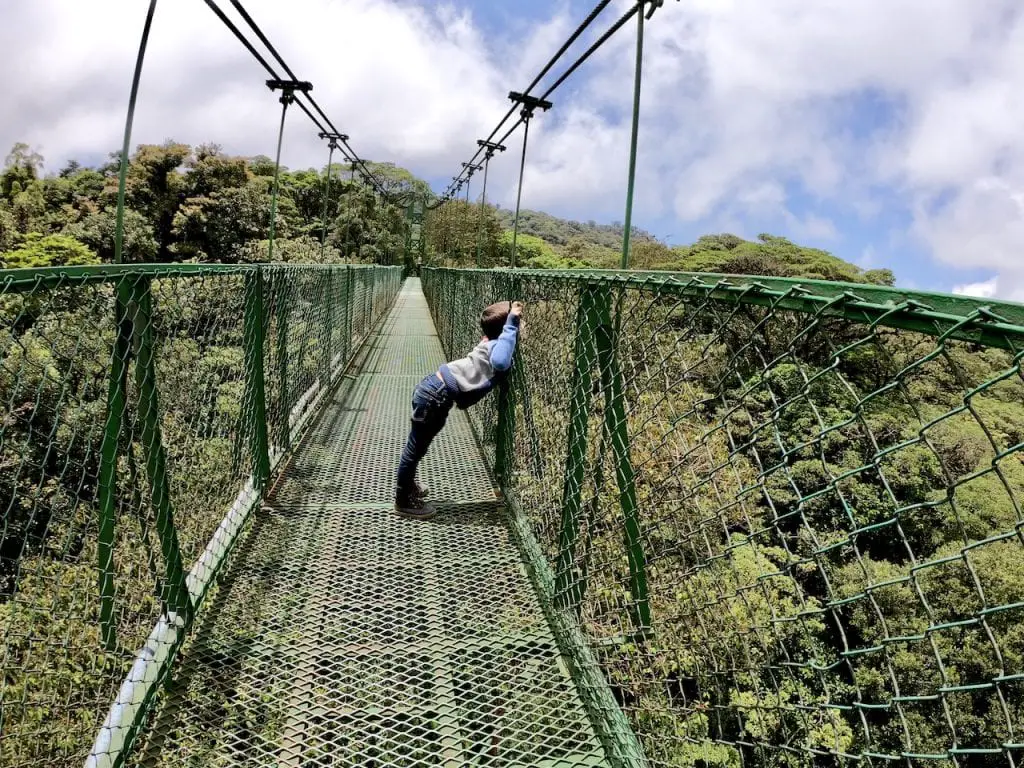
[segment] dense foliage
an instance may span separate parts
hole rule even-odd
[[[239,273],[173,278],[158,276],[128,303],[136,330],[124,380],[127,404],[114,467],[113,598],[101,600],[98,585],[101,456],[116,332],[113,284],[65,279],[60,285],[16,291],[0,285],[0,567],[0,640],[5,648],[0,699],[0,766],[80,765],[136,653],[160,615],[165,567],[150,483],[149,442],[142,429],[144,410],[136,367],[143,328],[152,340],[158,412],[175,530],[186,569],[197,560],[250,473],[243,322],[247,286]],[[265,262],[273,165],[265,158],[233,158],[210,146],[194,148],[172,143],[139,147],[129,165],[124,253],[127,261]],[[267,273],[263,298],[266,317],[264,374],[271,441],[280,446],[283,418],[337,356],[352,354],[351,337],[366,333],[368,312],[384,305],[384,296],[365,270],[328,272],[282,266]],[[0,174],[0,267],[69,267],[107,263],[113,259],[117,162],[89,170],[71,163],[57,175],[42,176],[42,158],[18,144]],[[324,175],[313,170],[282,173],[275,261],[289,263],[357,261],[383,263],[402,259],[407,231],[405,213],[336,167],[330,191],[327,245],[321,249]],[[395,193],[423,187],[403,170],[381,165],[372,168]],[[99,608],[112,602],[112,643],[104,639]],[[329,311],[345,304],[348,315]]]
[[[125,262],[167,262],[196,261],[229,263],[266,261],[274,164],[264,156],[249,158],[227,156],[217,145],[189,146],[170,141],[160,145],[140,145],[131,159],[127,178],[124,258]],[[21,143],[11,150],[0,177],[0,262],[7,267],[89,263],[85,248],[100,262],[113,261],[119,152],[100,168],[84,168],[72,161],[56,175],[42,175],[43,158]],[[334,165],[327,195],[327,249],[314,248],[324,231],[325,170],[282,170],[275,233],[281,244],[273,260],[380,263],[402,263],[407,236],[406,209],[393,201],[408,193],[427,194],[426,184],[394,165],[369,163],[369,168],[394,198],[383,198],[345,165]],[[84,247],[76,250],[72,238]],[[290,240],[303,247],[289,247]]]
[[[705,235],[692,244],[669,247],[642,230],[634,229],[631,239],[630,265],[632,269],[796,277],[887,285],[893,285],[893,273],[886,269],[864,270],[823,250],[796,245],[783,237],[761,234],[756,241],[748,241],[731,234]],[[564,220],[539,211],[523,210],[520,216],[516,253],[518,266],[542,269],[567,269],[584,268],[617,269],[621,262],[623,226]],[[433,264],[450,266],[506,266],[511,263],[513,215],[509,210],[457,201],[433,212],[427,217],[426,231]]]
[[[744,306],[648,288],[619,297],[619,359],[655,625],[652,637],[636,637],[614,457],[601,424],[608,383],[594,366],[577,574],[587,584],[579,615],[611,683],[654,764],[681,766],[810,766],[924,754],[983,768],[1008,764],[1003,744],[1017,744],[1024,721],[1020,682],[1024,669],[1022,521],[1024,396],[1019,360],[1009,353],[915,333],[762,306]],[[114,332],[111,287],[70,285],[29,294],[1,293],[0,413],[0,624],[5,650],[0,764],[77,765],[135,652],[159,613],[160,555],[147,490],[138,409],[129,412],[115,474],[126,491],[117,500],[115,647],[103,648],[97,616],[97,476]],[[176,522],[186,560],[196,559],[245,474],[241,279],[154,281],[154,342]],[[125,230],[126,260],[249,263],[266,259],[272,162],[169,143],[139,147],[130,162]],[[566,440],[578,347],[578,285],[566,279],[529,277],[519,287],[531,308],[519,366],[519,447],[513,491],[555,563],[565,482]],[[41,157],[18,144],[0,173],[0,262],[5,268],[109,263],[113,255],[117,159],[94,170],[72,164],[44,177]],[[338,167],[328,193],[327,238],[321,249],[324,171],[282,173],[276,261],[397,263],[407,251],[407,214]],[[637,232],[632,263],[642,269],[740,273],[892,284],[888,270],[863,271],[825,252],[766,235],[753,242],[718,234],[673,249]],[[280,341],[295,362],[283,387],[268,360],[269,407],[277,415],[315,378],[336,338],[320,338],[337,286],[310,281],[269,286],[268,305],[286,295],[296,308],[287,337],[268,323],[268,348]],[[430,213],[424,225],[427,263],[497,267],[511,260],[508,212],[455,201]],[[516,240],[520,264],[538,268],[617,267],[621,228],[572,223],[528,211]],[[478,303],[504,297],[489,276],[465,277],[456,294],[476,303],[440,309],[473,340]],[[426,193],[425,185],[400,168],[372,165],[392,191]],[[493,422],[492,401],[473,413],[480,423]]]
[[[455,345],[472,343],[476,305],[504,298],[511,281],[529,308],[517,366],[516,454],[509,494],[525,513],[552,566],[581,596],[577,615],[652,764],[708,768],[894,763],[943,765],[1008,766],[1023,723],[1024,629],[1024,513],[1024,383],[1018,354],[943,338],[954,322],[936,323],[933,335],[770,306],[771,302],[740,304],[696,290],[687,295],[653,283],[620,291],[588,289],[582,279],[446,272],[429,274],[427,290],[440,326],[455,323]],[[639,509],[639,530],[653,622],[648,634],[635,634],[638,604],[632,592],[618,460],[604,419],[612,394],[612,364],[621,370],[622,405]],[[618,328],[617,360],[603,360],[595,353],[597,325],[577,308],[587,292],[607,311],[605,333]],[[566,509],[576,509],[572,569],[561,572]],[[569,442],[571,413],[585,401],[585,449]],[[489,401],[470,414],[486,435],[496,403]],[[581,486],[567,472],[572,457],[584,456]],[[814,259],[805,269],[821,278],[824,260]],[[592,363],[577,370],[589,346]]]

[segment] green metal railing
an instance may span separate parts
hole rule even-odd
[[[399,291],[402,268],[349,266],[238,266],[181,264],[0,271],[0,313],[4,330],[0,359],[0,628],[4,650],[0,695],[0,766],[82,765],[96,740],[90,765],[118,765],[185,636],[280,462]]]
[[[1024,384],[1024,306],[861,285],[750,277],[654,273],[429,270],[424,273],[424,289],[448,357],[463,356],[479,339],[479,311],[491,302],[518,297],[527,305],[514,371],[505,390],[470,410],[476,431],[501,483],[547,610],[575,664],[580,688],[606,733],[623,727],[613,719],[619,703],[652,766],[1017,765],[1024,749]]]

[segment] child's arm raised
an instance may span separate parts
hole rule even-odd
[[[511,366],[516,344],[523,306],[521,302],[514,302],[507,318],[501,334],[492,346],[490,352],[490,361],[494,371],[501,372],[509,370]]]

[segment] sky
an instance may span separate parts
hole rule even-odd
[[[1024,4],[1011,0],[668,0],[647,24],[634,224],[675,245],[718,231],[753,237],[763,231],[822,248],[866,268],[890,267],[901,286],[1024,301]],[[299,77],[313,82],[315,96],[362,157],[404,165],[440,192],[508,108],[507,92],[523,89],[594,3],[571,0],[454,0],[445,3],[392,0],[246,0],[246,7]],[[8,69],[1,88],[0,152],[22,140],[45,155],[47,171],[56,171],[69,159],[96,164],[120,146],[132,69],[147,4],[141,0],[0,0],[0,44]],[[141,85],[132,143],[215,142],[232,154],[273,154],[280,109],[261,69],[201,0],[159,0]],[[580,220],[622,221],[624,214],[636,24],[629,24],[554,95],[555,107],[532,120],[522,206]],[[328,152],[304,114],[289,113],[282,162],[291,167],[323,167]],[[521,136],[491,163],[488,200],[514,208]],[[601,32],[628,6],[615,0],[594,25]]]

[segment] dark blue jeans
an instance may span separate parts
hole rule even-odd
[[[399,464],[396,495],[400,498],[408,494],[413,487],[417,468],[433,440],[444,426],[454,401],[444,384],[435,373],[423,379],[414,391],[412,403],[413,408],[410,433]]]

